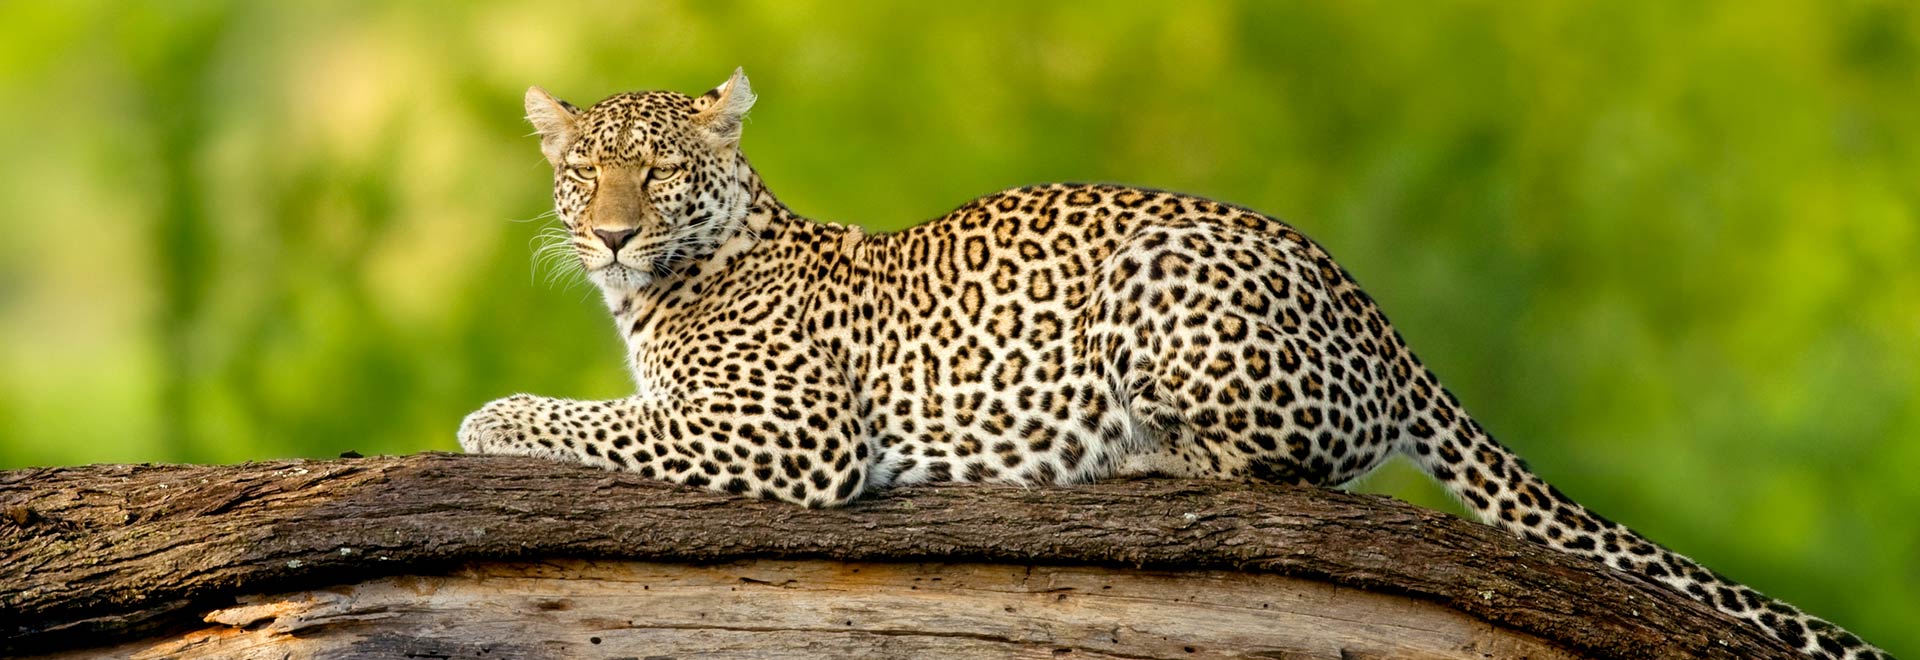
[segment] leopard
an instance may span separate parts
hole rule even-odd
[[[578,400],[518,394],[488,403],[462,420],[457,437],[465,452],[541,457],[635,472],[643,477],[812,508],[833,507],[900,485],[958,482],[1051,486],[1146,476],[1245,480],[1320,487],[1347,486],[1397,455],[1407,457],[1481,520],[1514,535],[1678,590],[1816,659],[1886,659],[1892,656],[1833,624],[1759,593],[1588,509],[1540,478],[1475,420],[1412,351],[1373,300],[1325,249],[1285,222],[1247,208],[1188,195],[1110,184],[1050,184],[1007,190],[972,200],[937,219],[892,233],[802,217],[777,199],[739,148],[745,119],[757,98],[739,69],[699,97],[668,91],[621,92],[583,109],[533,86],[524,107],[553,173],[552,197],[567,248],[604,299],[623,342],[635,393],[615,400]]]

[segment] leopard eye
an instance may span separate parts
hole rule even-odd
[[[658,164],[649,169],[648,176],[649,183],[655,183],[672,180],[680,174],[683,169],[677,164]]]
[[[582,166],[571,167],[564,170],[567,176],[576,180],[584,182],[594,180],[597,176],[598,172],[597,167],[590,165],[584,165]]]

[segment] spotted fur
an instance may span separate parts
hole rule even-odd
[[[637,394],[617,401],[578,401],[519,395],[492,402],[466,419],[458,435],[465,450],[581,461],[689,485],[819,507],[837,506],[889,485],[957,481],[1043,485],[1152,474],[1339,486],[1367,474],[1397,452],[1406,455],[1488,522],[1535,542],[1667,584],[1818,658],[1889,658],[1840,628],[1741,586],[1582,507],[1546,483],[1485,432],[1414,356],[1375,304],[1321,247],[1280,221],[1247,209],[1189,196],[1111,185],[1047,185],[995,193],[913,229],[882,235],[797,217],[770,193],[736,147],[753,92],[738,71],[726,84],[698,98],[667,92],[620,94],[581,111],[534,88],[527,109],[555,171],[553,196],[575,252],[602,293],[625,340]]]

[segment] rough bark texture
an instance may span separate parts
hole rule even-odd
[[[820,627],[827,619],[768,628],[661,626],[656,619],[588,617],[585,629],[609,631],[593,638],[657,649],[660,630],[678,630],[717,648],[771,648],[769,630],[808,640],[794,657],[859,649],[953,655],[969,641],[1038,653],[1076,652],[1091,657],[1163,657],[1185,653],[1187,645],[1099,643],[1078,639],[1098,623],[1069,616],[1092,608],[1128,620],[1116,603],[1153,603],[1154,587],[1219,610],[1191,617],[1193,631],[1242,615],[1257,602],[1309,617],[1373,598],[1383,622],[1452,612],[1514,636],[1465,650],[1491,657],[1696,658],[1793,658],[1793,653],[1679,594],[1440,513],[1375,496],[1235,483],[1148,480],[1048,489],[954,486],[903,489],[838,510],[813,511],[660,484],[631,475],[530,459],[424,454],[413,456],[215,466],[99,466],[0,472],[0,653],[44,652],[209,634],[208,623],[227,627],[221,638],[280,634],[328,621],[356,621],[358,643],[450,643],[445,635],[409,638],[392,625],[409,598],[505,587],[530,605],[491,613],[538,631],[553,620],[541,602],[597,603],[583,609],[686,613],[689,603],[710,603],[714,616],[748,621],[806,610],[864,613],[836,633]],[[991,630],[1044,630],[1007,636],[912,635],[913,625],[877,615],[905,611],[932,577],[977,583],[1030,566],[1048,575],[1039,588],[966,589],[966,599],[993,592],[1066,595],[1076,608],[1015,608],[1004,621],[968,619]],[[1270,657],[1352,657],[1398,653],[1380,637],[1415,636],[1409,629],[1346,627],[1317,651],[1289,651],[1242,638],[1246,620],[1214,632],[1197,656],[1266,647]],[[610,600],[635,584],[675,583],[707,596],[682,603]],[[478,615],[453,609],[401,624],[447,631]],[[782,585],[818,585],[750,599],[729,611],[718,589],[771,591]],[[536,657],[582,657],[566,640],[545,640]],[[824,578],[835,566],[885,577],[843,584]],[[1125,599],[1078,598],[1101,585],[1137,594]],[[410,576],[427,576],[433,588],[423,593]],[[1158,620],[1165,607],[1134,612]],[[919,626],[951,626],[936,616]]]

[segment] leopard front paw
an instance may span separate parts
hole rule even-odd
[[[529,454],[533,448],[529,443],[525,422],[532,410],[535,397],[524,393],[492,401],[463,419],[457,435],[462,450],[468,453],[503,454]]]

